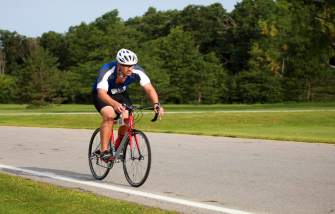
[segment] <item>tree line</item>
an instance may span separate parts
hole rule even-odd
[[[148,75],[157,89],[162,103],[196,103],[200,104],[229,103],[265,103],[291,101],[335,101],[335,70],[332,65],[335,53],[335,2],[328,0],[298,0],[294,1],[282,0],[244,0],[236,4],[234,11],[227,12],[219,2],[208,6],[190,5],[181,10],[158,11],[151,6],[144,15],[132,18],[125,21],[120,18],[117,10],[111,10],[92,22],[70,27],[66,33],[47,32],[36,38],[31,38],[4,30],[0,30],[0,103],[30,103],[40,105],[48,103],[91,103],[91,87],[97,75],[97,71],[102,64],[113,60],[117,51],[121,48],[129,48],[138,54],[140,64]],[[143,102],[143,94],[139,86],[131,86],[130,92],[135,102]]]

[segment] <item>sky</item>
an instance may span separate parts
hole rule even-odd
[[[119,11],[119,16],[124,20],[137,16],[142,16],[150,6],[155,7],[157,10],[162,11],[173,9],[181,10],[188,5],[192,4],[197,5],[202,5],[206,6],[218,2],[222,4],[225,9],[229,12],[234,9],[234,5],[241,0],[0,0],[0,29],[18,33],[30,37],[35,37],[40,36],[44,33],[50,31],[54,31],[59,33],[63,33],[67,32],[70,26],[78,25],[82,22],[88,23],[92,22],[97,18],[110,11],[116,9]]]

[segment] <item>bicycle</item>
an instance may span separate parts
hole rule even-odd
[[[89,145],[88,155],[90,170],[94,178],[98,180],[104,179],[110,171],[115,163],[122,162],[124,174],[128,183],[134,187],[139,187],[145,182],[149,175],[151,164],[151,150],[149,141],[146,135],[141,131],[134,128],[135,122],[137,122],[143,117],[143,110],[154,110],[154,107],[134,106],[128,106],[124,105],[129,112],[129,127],[118,148],[115,151],[115,144],[113,130],[110,138],[109,147],[112,157],[109,161],[105,161],[100,158],[100,128],[97,128],[92,135]],[[156,121],[159,114],[157,112],[151,122]],[[114,119],[114,124],[117,122]],[[140,166],[141,163],[145,166]]]

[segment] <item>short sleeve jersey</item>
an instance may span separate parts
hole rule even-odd
[[[145,73],[143,69],[138,65],[135,65],[132,74],[126,78],[125,82],[121,84],[116,84],[116,79],[118,74],[117,69],[118,63],[116,62],[111,62],[106,64],[105,64],[99,69],[99,73],[95,83],[93,87],[93,92],[95,92],[96,93],[98,89],[102,89],[106,90],[109,95],[121,93],[125,91],[126,91],[128,85],[135,82],[139,82],[141,86],[143,86],[151,82],[149,78]]]

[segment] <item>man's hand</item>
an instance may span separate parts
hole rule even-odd
[[[115,104],[113,106],[114,110],[118,113],[123,113],[121,112],[125,111],[125,107],[121,104],[117,102],[115,102]]]
[[[113,99],[108,95],[106,90],[102,89],[98,89],[98,98],[102,100],[104,102],[113,107],[114,111],[117,113],[122,113],[125,109],[125,107],[121,104]]]
[[[164,116],[164,109],[159,103],[155,103],[154,105],[154,109],[155,113],[158,113],[160,118],[161,121],[161,117]]]

